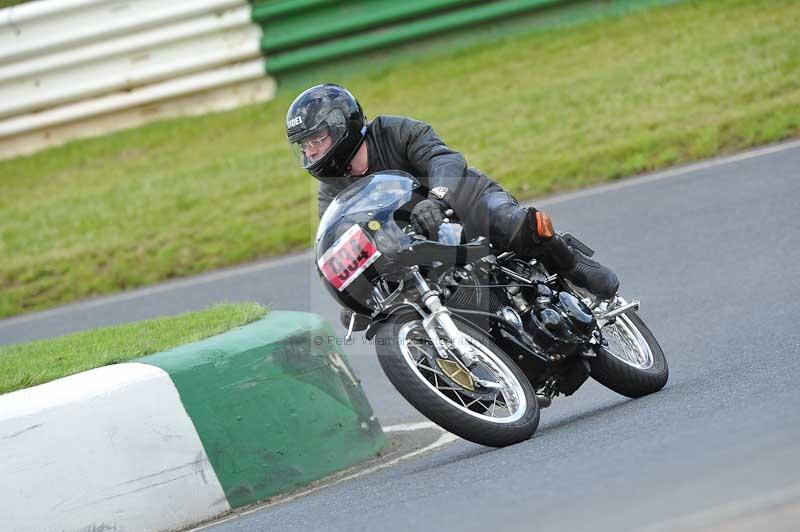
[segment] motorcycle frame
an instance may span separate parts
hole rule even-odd
[[[503,317],[488,312],[444,307],[453,322],[460,322],[484,331],[491,336],[495,344],[513,359],[536,389],[544,388],[551,383],[554,392],[570,396],[590,377],[590,367],[586,358],[577,354],[556,357],[545,353],[532,347],[519,329]],[[388,306],[384,306],[373,316],[372,321],[365,332],[366,340],[372,340],[381,324],[400,312],[407,312],[429,323],[433,317],[433,313],[426,312],[419,304],[406,298],[395,302],[398,297],[398,291],[407,290],[409,286],[416,286],[421,301],[434,294],[425,294],[413,281],[414,274],[420,275],[415,265],[408,267],[408,277],[404,279],[397,291],[387,296],[384,302],[393,301]],[[497,253],[488,246],[481,249],[475,246],[470,254],[474,260],[467,263],[472,263]],[[504,253],[495,261],[498,266],[514,254]],[[425,251],[435,255],[435,249],[427,245]],[[438,347],[438,336],[432,339]],[[555,280],[556,276],[550,276],[549,280]],[[434,295],[438,298],[438,292]]]

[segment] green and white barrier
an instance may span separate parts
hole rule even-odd
[[[73,139],[139,125],[159,118],[199,114],[269,100],[277,91],[274,77],[295,70],[363,54],[528,13],[541,13],[544,24],[557,25],[571,23],[606,12],[616,14],[682,0],[617,0],[609,2],[562,0],[415,0],[197,0],[40,0],[0,9],[0,158],[32,152]]]
[[[265,75],[260,48],[261,28],[251,21],[251,8],[247,0],[45,0],[0,9],[0,158],[28,153],[75,138],[95,135],[142,124],[160,118],[201,114],[271,99],[275,92],[275,81]]]
[[[331,327],[315,315],[295,312],[273,312],[260,321],[202,341],[127,363],[100,368],[0,397],[0,510],[4,528],[17,532],[51,530],[85,530],[150,531],[180,528],[302,485],[376,456],[385,439],[359,384],[343,356],[329,343],[317,346],[313,338],[333,334]]]

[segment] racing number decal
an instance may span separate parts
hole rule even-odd
[[[382,254],[363,229],[358,225],[352,225],[318,261],[318,266],[325,277],[338,291],[342,291],[350,284],[370,265]]]

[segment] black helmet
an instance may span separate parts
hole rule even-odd
[[[303,168],[323,182],[328,178],[335,178],[347,176],[350,162],[366,137],[366,119],[360,105],[351,93],[343,87],[333,84],[324,84],[312,87],[301,93],[289,107],[286,124],[288,141]]]

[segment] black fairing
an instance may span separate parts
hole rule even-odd
[[[495,252],[482,240],[461,246],[464,232],[459,224],[447,224],[440,232],[438,241],[431,241],[412,234],[406,230],[410,220],[410,212],[416,204],[427,196],[427,189],[408,173],[397,171],[368,175],[352,184],[338,195],[323,214],[315,240],[315,249],[318,271],[326,288],[340,304],[361,314],[371,314],[373,310],[372,297],[373,286],[380,278],[394,283],[407,266],[453,265],[467,263]],[[366,251],[374,247],[377,253]],[[361,242],[350,246],[347,242]]]
[[[405,206],[413,202],[414,191],[420,187],[419,183],[408,174],[397,172],[371,175],[358,180],[339,194],[330,205],[321,219],[315,240],[315,248],[318,271],[326,288],[339,303],[361,314],[371,314],[370,302],[373,284],[379,277],[392,272],[392,263],[400,251],[411,245],[412,238],[403,232],[394,217],[409,219],[409,215]],[[360,228],[379,250],[379,256],[362,273],[348,280],[349,284],[341,290],[330,282],[323,271],[323,265],[330,250],[343,243],[342,239],[354,226]]]

